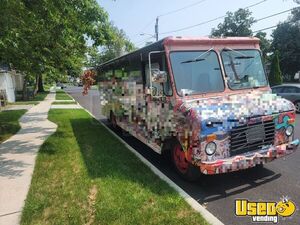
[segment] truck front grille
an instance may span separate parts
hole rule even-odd
[[[238,126],[233,128],[230,133],[230,152],[231,156],[232,156],[246,152],[257,150],[263,146],[265,145],[269,145],[274,144],[275,130],[275,125],[273,120],[269,120],[267,121],[263,121],[258,123],[247,125]]]

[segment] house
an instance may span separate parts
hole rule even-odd
[[[0,98],[7,100],[7,102],[15,102],[16,100],[16,92],[18,91],[22,91],[23,86],[24,78],[22,74],[18,73],[14,70],[12,70],[7,66],[0,66]]]

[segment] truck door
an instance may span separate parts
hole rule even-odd
[[[171,126],[169,122],[172,112],[171,101],[172,91],[170,83],[169,75],[167,72],[166,62],[164,53],[160,53],[152,56],[150,54],[151,60],[151,68],[149,67],[149,63],[145,65],[146,89],[146,108],[146,126],[150,140],[156,144],[160,146],[160,144],[166,136],[168,136],[170,132]],[[164,82],[160,82],[154,81],[154,74],[165,76]],[[150,75],[150,69],[152,73]]]

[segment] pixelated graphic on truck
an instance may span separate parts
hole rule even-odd
[[[102,111],[110,120],[114,127],[120,127],[152,148],[156,153],[169,155],[177,172],[187,179],[196,179],[201,173],[208,174],[225,173],[250,168],[289,154],[295,151],[299,144],[299,139],[294,139],[295,115],[295,107],[292,103],[272,93],[264,69],[259,48],[259,39],[247,37],[229,38],[199,38],[169,37],[155,43],[116,59],[106,62],[97,68]]]

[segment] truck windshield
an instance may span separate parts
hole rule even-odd
[[[182,96],[197,94],[205,93],[218,92],[222,92],[224,89],[224,84],[221,72],[220,66],[216,52],[212,50],[206,51],[189,51],[171,52],[170,55],[171,63],[174,76],[177,93]]]
[[[262,62],[260,52],[257,50],[240,50],[224,49],[221,54],[224,65],[226,77],[228,78],[228,84],[229,88],[233,89],[237,89],[256,88],[266,86],[267,82]]]

